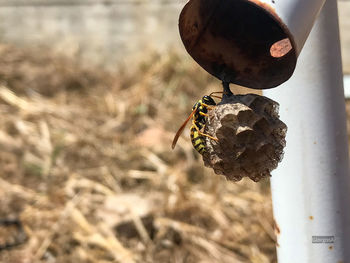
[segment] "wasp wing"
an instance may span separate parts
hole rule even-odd
[[[176,134],[173,140],[172,145],[172,149],[174,149],[178,140],[179,137],[183,131],[186,126],[186,125],[188,122],[192,117],[196,111],[196,110],[195,108],[186,120],[179,129]]]

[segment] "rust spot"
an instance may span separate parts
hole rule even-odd
[[[309,219],[312,220],[315,218],[313,216],[309,216]]]
[[[274,228],[276,235],[279,235],[281,232],[280,228],[275,219],[274,220]]]
[[[336,263],[345,263],[341,260],[340,260]]]
[[[292,45],[289,39],[287,38],[281,40],[276,42],[271,46],[270,51],[271,56],[276,58],[280,58],[284,56],[292,49]]]
[[[333,250],[333,246],[329,246],[329,248],[328,246],[329,250]]]

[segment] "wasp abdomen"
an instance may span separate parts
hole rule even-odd
[[[190,132],[191,137],[191,141],[195,150],[201,154],[203,154],[205,151],[205,144],[203,136],[200,135],[198,131],[194,125],[192,125]]]

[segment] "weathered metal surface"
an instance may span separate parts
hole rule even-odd
[[[296,63],[297,57],[291,36],[286,28],[270,6],[264,4],[256,5],[257,1],[233,0],[222,1],[214,0],[191,0],[183,9],[180,15],[179,24],[180,35],[187,51],[204,69],[221,80],[256,89],[263,89],[275,87],[286,81],[293,73]]]
[[[279,263],[307,263],[311,262],[324,263],[335,262],[333,263],[349,262],[350,254],[350,185],[347,130],[346,129],[346,116],[342,83],[341,57],[340,50],[336,0],[327,0],[301,54],[294,74],[290,80],[277,89],[264,90],[263,94],[279,102],[281,119],[288,125],[287,144],[283,161],[276,170],[272,172],[271,187],[275,220],[279,224],[280,233],[277,237],[278,246],[277,250]],[[320,236],[327,239],[320,240]]]

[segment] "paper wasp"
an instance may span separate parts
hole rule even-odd
[[[209,95],[204,95],[199,101],[195,103],[189,116],[182,125],[177,132],[173,140],[172,149],[174,149],[179,137],[180,136],[189,120],[192,118],[192,125],[190,129],[190,133],[191,141],[196,151],[202,154],[206,151],[205,146],[205,142],[203,137],[205,136],[213,140],[217,141],[218,139],[211,136],[202,132],[203,127],[204,128],[208,111],[212,109],[217,105],[213,98],[214,97],[222,99],[220,97],[212,94],[220,93],[224,92],[213,92]]]

